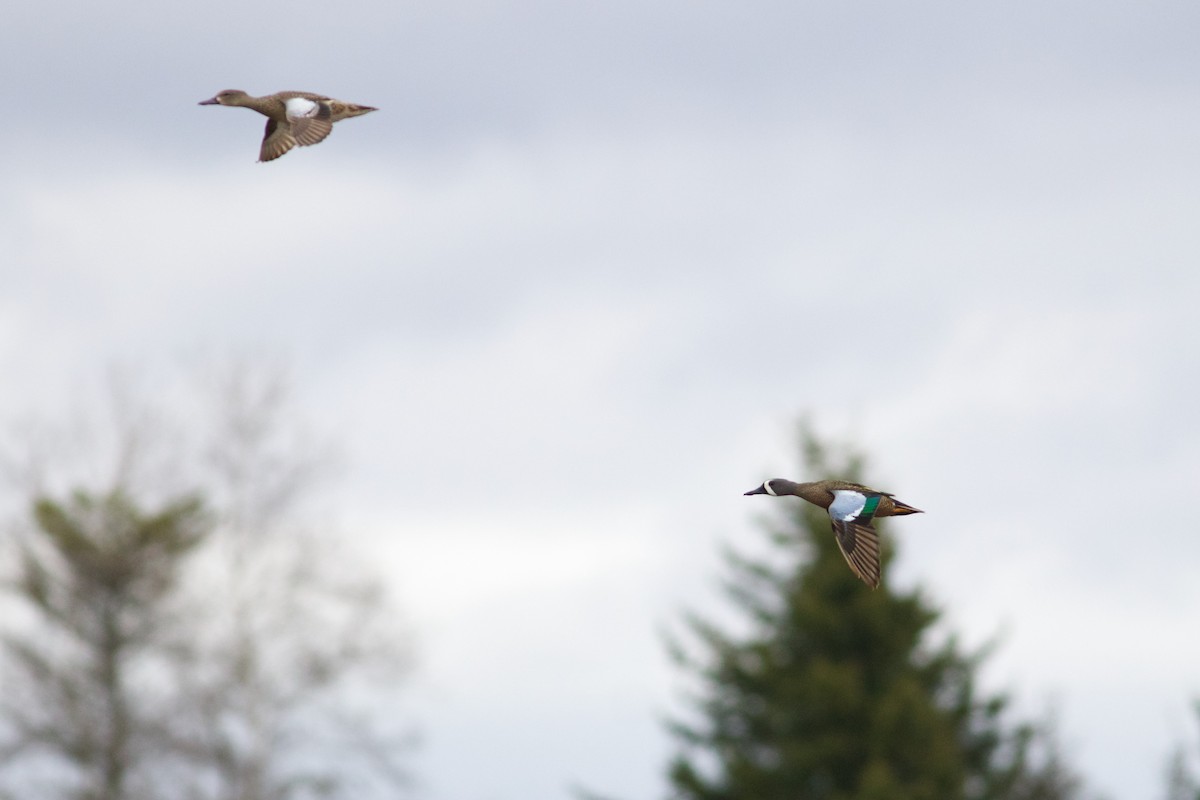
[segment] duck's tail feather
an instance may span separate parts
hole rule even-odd
[[[889,515],[892,516],[900,516],[918,513],[925,513],[920,509],[916,508],[892,497],[891,500],[893,507]]]

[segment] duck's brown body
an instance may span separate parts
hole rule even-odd
[[[220,105],[250,108],[268,118],[258,161],[269,161],[278,158],[296,146],[309,146],[324,140],[331,133],[333,122],[369,113],[378,109],[373,107],[345,102],[311,92],[285,91],[255,98],[240,90],[225,90],[199,105]]]
[[[771,482],[776,494],[789,494],[800,497],[809,502],[828,510],[835,498],[833,491],[838,490],[856,491],[869,495],[880,495],[879,503],[873,515],[877,517],[888,516],[899,516],[924,512],[896,499],[892,495],[852,482],[833,479],[802,483],[793,482],[785,479],[775,479]]]

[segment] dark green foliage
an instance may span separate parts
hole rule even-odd
[[[33,503],[33,516],[40,536],[21,547],[22,568],[18,580],[18,589],[44,613],[66,625],[81,625],[89,615],[76,613],[101,601],[110,605],[132,607],[157,601],[173,587],[182,556],[201,542],[206,529],[197,499],[183,498],[150,515],[139,510],[119,491],[100,498],[77,492],[66,506],[43,497]],[[135,638],[136,631],[129,630],[123,633]]]
[[[1063,766],[1043,730],[1027,725],[1005,727],[1005,696],[981,694],[974,681],[985,652],[965,655],[953,637],[931,646],[931,630],[939,614],[917,591],[871,590],[853,575],[837,548],[825,511],[787,497],[771,504],[771,511],[782,516],[769,530],[779,555],[767,564],[728,553],[727,594],[749,623],[749,632],[735,636],[700,618],[689,618],[688,625],[698,644],[693,654],[675,642],[672,649],[677,662],[698,681],[697,720],[670,725],[681,747],[669,771],[675,797],[702,800],[1052,800],[1077,796],[1077,781]],[[812,436],[804,435],[805,476],[861,480],[861,461],[853,456],[834,464]],[[895,544],[885,535],[884,572]]]
[[[1167,800],[1200,800],[1200,776],[1194,771],[1193,766],[1200,758],[1200,753],[1193,751],[1190,755],[1185,747],[1181,746],[1176,749],[1169,762],[1167,778]],[[1193,706],[1196,716],[1197,723],[1200,723],[1200,701],[1196,701]]]

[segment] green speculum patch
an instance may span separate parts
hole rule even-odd
[[[873,497],[868,497],[860,514],[860,517],[870,517],[874,515],[881,499],[878,495]]]

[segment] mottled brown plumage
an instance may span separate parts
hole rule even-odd
[[[331,133],[333,124],[340,120],[365,114],[378,109],[373,107],[349,103],[309,92],[286,91],[256,98],[240,90],[225,90],[199,105],[223,105],[249,108],[268,117],[259,157],[260,162],[270,161],[280,157],[296,146],[308,146],[321,142]]]
[[[877,588],[880,582],[880,551],[877,533],[871,524],[873,517],[899,516],[923,512],[887,494],[853,482],[832,479],[803,483],[799,483],[784,479],[773,479],[744,494],[792,495],[799,497],[828,511],[839,548],[854,573],[872,588]]]

